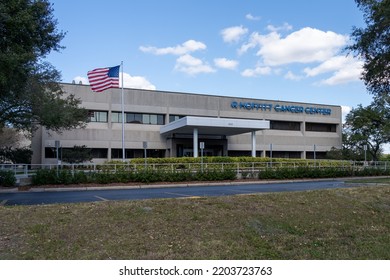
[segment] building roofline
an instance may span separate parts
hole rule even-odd
[[[296,101],[282,100],[269,99],[255,98],[246,97],[234,96],[219,95],[213,94],[198,93],[188,92],[181,92],[165,90],[152,90],[148,89],[128,88],[124,88],[124,90],[144,91],[147,92],[156,92],[176,94],[189,95],[210,97],[223,98],[237,99],[248,100],[248,102],[253,102],[254,100],[259,101],[265,101],[280,102],[298,104],[314,105],[323,106],[339,107],[341,110],[341,105],[326,104],[320,103],[313,103]],[[85,86],[90,87],[90,85],[82,84],[77,84],[61,82],[60,85],[82,86]]]

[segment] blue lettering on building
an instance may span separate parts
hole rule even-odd
[[[304,113],[312,115],[331,115],[331,109],[327,108],[315,107],[306,107],[295,105],[281,105],[277,104],[275,105],[268,103],[243,102],[231,101],[231,107],[235,109],[241,109],[251,111],[251,110],[262,111],[267,111],[271,112],[272,110],[279,113],[289,112],[290,113]]]

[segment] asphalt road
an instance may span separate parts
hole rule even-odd
[[[0,193],[0,205],[34,205],[43,204],[66,203],[88,202],[118,200],[138,200],[147,199],[170,198],[202,197],[209,196],[219,196],[243,194],[265,193],[270,192],[279,192],[300,191],[351,187],[353,184],[345,184],[344,181],[332,180],[327,181],[294,182],[286,183],[248,184],[208,186],[201,186],[157,188],[123,189],[95,190],[73,191],[56,191]]]

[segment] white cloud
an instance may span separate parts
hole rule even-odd
[[[202,73],[212,73],[216,71],[216,70],[200,59],[194,57],[188,54],[179,57],[176,61],[175,70],[186,73],[190,75],[194,75]]]
[[[289,71],[284,75],[284,79],[285,78],[289,80],[298,81],[303,79],[303,76],[300,76],[295,74],[290,71]]]
[[[259,66],[254,69],[247,69],[242,72],[241,75],[245,77],[256,77],[260,76],[267,75],[271,74],[272,70],[270,67],[266,66],[267,67],[261,67]]]
[[[277,32],[272,32],[266,35],[262,35],[257,32],[253,32],[250,36],[248,42],[242,45],[240,49],[238,50],[238,54],[241,55],[245,53],[249,50],[258,46],[267,45],[277,41],[280,40],[280,36]]]
[[[329,78],[321,81],[320,84],[325,85],[330,85],[330,86],[334,85],[343,84],[355,81],[359,81],[360,80],[361,72],[362,74],[361,69],[351,69],[343,68],[345,69],[341,69],[336,72]]]
[[[125,88],[147,89],[151,90],[155,90],[156,88],[153,84],[148,81],[145,77],[139,76],[132,76],[128,73],[124,73],[123,77],[124,85]],[[85,77],[78,76],[74,78],[75,84],[79,84],[80,80],[83,84],[89,85],[89,80]],[[119,76],[119,86],[122,87],[122,74],[120,71]]]
[[[145,77],[139,76],[131,76],[131,75],[127,73],[123,73],[123,77],[124,87],[127,88],[146,89],[151,90],[155,90],[156,88],[155,86],[148,81]],[[120,74],[120,88],[122,85],[121,83],[122,79],[121,80],[122,73],[120,73]]]
[[[89,82],[87,78],[86,77],[78,76],[74,78],[73,81],[77,84],[89,84]]]
[[[345,118],[348,113],[352,110],[352,107],[348,106],[341,106],[342,110],[342,120],[343,124],[345,122]]]
[[[360,62],[354,58],[349,56],[334,56],[324,62],[318,66],[313,68],[305,68],[304,71],[309,77],[317,76],[317,75],[329,72],[331,72],[344,68],[348,67],[348,68],[352,67],[353,68],[359,67],[361,66],[361,62]]]
[[[170,54],[179,56],[176,60],[175,70],[186,73],[190,75],[194,75],[202,73],[211,73],[217,71],[205,62],[200,59],[196,58],[189,54],[196,51],[203,50],[207,48],[205,44],[201,42],[193,40],[188,40],[182,44],[174,47],[159,48],[153,47],[147,47],[141,46],[140,49],[141,51],[158,55],[165,55]]]
[[[249,13],[248,15],[247,13],[246,17],[245,15],[246,19],[254,21],[257,21],[261,19],[261,17],[259,16],[253,16],[253,15]]]
[[[363,68],[363,62],[355,58],[348,56],[335,56],[325,61],[318,66],[313,68],[305,68],[304,71],[308,77],[311,77],[326,73],[332,72],[332,76],[330,78],[323,80],[318,84],[323,85],[334,85],[346,83],[360,80]]]
[[[241,40],[242,36],[244,36],[248,31],[248,29],[243,27],[244,26],[236,26],[232,27],[226,28],[221,31],[221,35],[222,35],[224,41],[228,43],[237,42]]]
[[[285,23],[281,26],[279,26],[277,27],[272,25],[268,25],[267,27],[267,31],[268,30],[272,32],[285,31],[289,31],[293,29],[293,26],[287,23]]]
[[[198,41],[192,40],[188,40],[182,44],[174,47],[156,48],[158,47],[148,46],[149,47],[141,46],[139,49],[143,52],[147,53],[151,53],[155,55],[165,55],[169,54],[178,55],[182,55],[196,51],[205,49],[208,47],[203,43]]]
[[[215,58],[214,61],[215,65],[220,68],[234,70],[236,68],[239,63],[238,61],[234,60],[229,60],[225,58]]]
[[[268,37],[269,40],[258,41],[261,46],[257,54],[262,57],[265,64],[272,66],[293,63],[301,63],[322,62],[334,56],[347,42],[348,37],[343,35],[337,34],[331,31],[326,32],[313,28],[307,27],[290,34],[286,38],[281,38],[277,36]],[[260,39],[264,37],[261,35]]]
[[[306,64],[311,63],[320,63],[316,66],[311,68],[308,67],[303,70],[307,77],[313,77],[325,73],[331,73],[328,78],[316,83],[320,85],[334,85],[359,80],[362,70],[362,63],[357,59],[350,57],[339,56],[338,54],[348,41],[348,36],[329,31],[325,32],[314,28],[307,27],[291,33],[284,37],[278,31],[283,30],[290,31],[293,27],[286,23],[280,27],[275,27],[270,25],[266,28],[271,31],[267,34],[261,34],[253,31],[246,43],[242,44],[238,52],[241,55],[252,49],[256,49],[258,57],[262,57],[259,63],[263,66],[252,69],[246,69],[241,75],[248,77],[253,77],[275,72],[274,68],[281,65],[286,65],[294,63]],[[283,77],[292,80],[302,80],[305,76],[296,75],[290,69]]]
[[[239,54],[242,54],[253,48],[259,47],[259,49],[256,55],[261,56],[265,65],[273,66],[294,63],[301,63],[322,62],[332,57],[347,43],[348,37],[343,35],[338,34],[331,31],[326,32],[313,28],[307,27],[291,33],[284,38],[277,32],[277,28],[269,26],[267,27],[274,30],[269,33],[264,35],[257,32],[252,33],[249,39],[238,51]],[[287,23],[284,28],[286,29],[291,28]]]

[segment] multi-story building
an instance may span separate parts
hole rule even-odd
[[[207,156],[266,156],[292,158],[322,158],[332,147],[341,148],[341,106],[310,104],[305,103],[248,98],[136,89],[124,89],[124,142],[125,158],[129,159],[144,156],[145,147],[148,157],[167,157],[198,156],[201,151]],[[92,149],[93,161],[99,163],[109,160],[122,159],[122,122],[121,89],[112,89],[99,93],[92,92],[88,85],[62,84],[65,93],[73,94],[82,100],[82,106],[89,110],[89,122],[85,128],[66,131],[58,134],[41,127],[34,135],[32,144],[33,150],[33,163],[56,163],[56,140],[64,150],[84,145]]]

